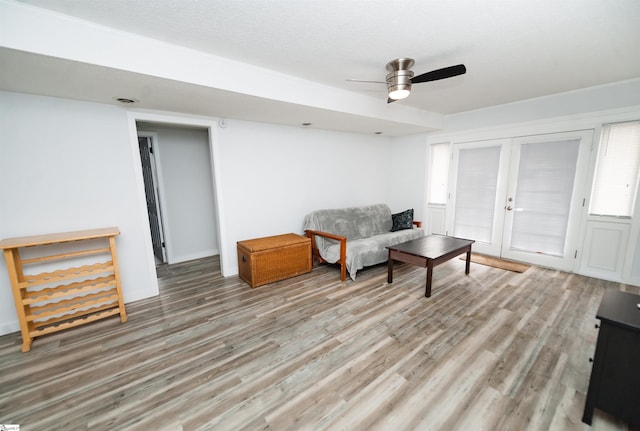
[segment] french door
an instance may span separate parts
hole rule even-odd
[[[453,161],[453,177],[450,181],[452,192],[451,199],[453,211],[448,212],[452,219],[448,224],[448,232],[454,236],[463,238],[472,239],[476,241],[472,248],[475,252],[497,256],[501,255],[502,228],[504,224],[505,214],[503,202],[506,198],[506,193],[509,157],[510,150],[509,139],[496,140],[458,144],[454,144]]]
[[[582,131],[458,144],[454,145],[452,177],[452,209],[448,223],[450,235],[476,240],[473,249],[477,252],[570,271],[573,267],[592,138],[592,131]]]

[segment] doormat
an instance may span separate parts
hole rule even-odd
[[[526,271],[530,266],[530,265],[518,262],[510,261],[495,257],[472,253],[471,256],[471,262],[477,263],[482,265],[494,267],[515,272],[521,273]],[[466,260],[466,254],[460,257],[460,260]]]

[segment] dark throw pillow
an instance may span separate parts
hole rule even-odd
[[[413,226],[413,219],[414,209],[409,209],[399,213],[392,214],[392,225],[391,232],[406,229],[411,229]]]

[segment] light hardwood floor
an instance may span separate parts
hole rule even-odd
[[[605,288],[640,293],[640,288],[534,267],[519,274],[472,263],[470,276],[464,276],[464,263],[456,258],[434,269],[433,297],[424,298],[425,269],[397,263],[392,284],[386,284],[386,265],[359,271],[357,281],[340,282],[337,268],[319,265],[309,274],[254,289],[235,277],[221,278],[216,257],[159,268],[160,296],[127,304],[128,322],[122,325],[116,317],[34,340],[31,352],[21,353],[19,333],[0,336],[0,423],[21,424],[21,430],[422,430],[626,430],[627,426],[596,410],[593,427],[586,426],[581,419],[597,334],[595,314]]]

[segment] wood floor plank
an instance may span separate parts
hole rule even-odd
[[[116,317],[36,339],[30,352],[22,353],[19,333],[0,336],[0,423],[21,423],[21,429],[108,430],[378,430],[628,430],[627,426],[596,409],[592,428],[580,422],[597,335],[595,313],[606,288],[640,293],[640,288],[532,266],[523,274],[472,264],[470,275],[464,275],[464,262],[454,259],[435,268],[431,298],[424,298],[426,269],[397,263],[392,284],[386,282],[386,264],[360,270],[357,280],[339,281],[339,270],[329,265],[316,266],[311,273],[252,289],[237,277],[221,277],[218,256],[158,267],[160,296],[126,304],[129,320],[123,325]]]

